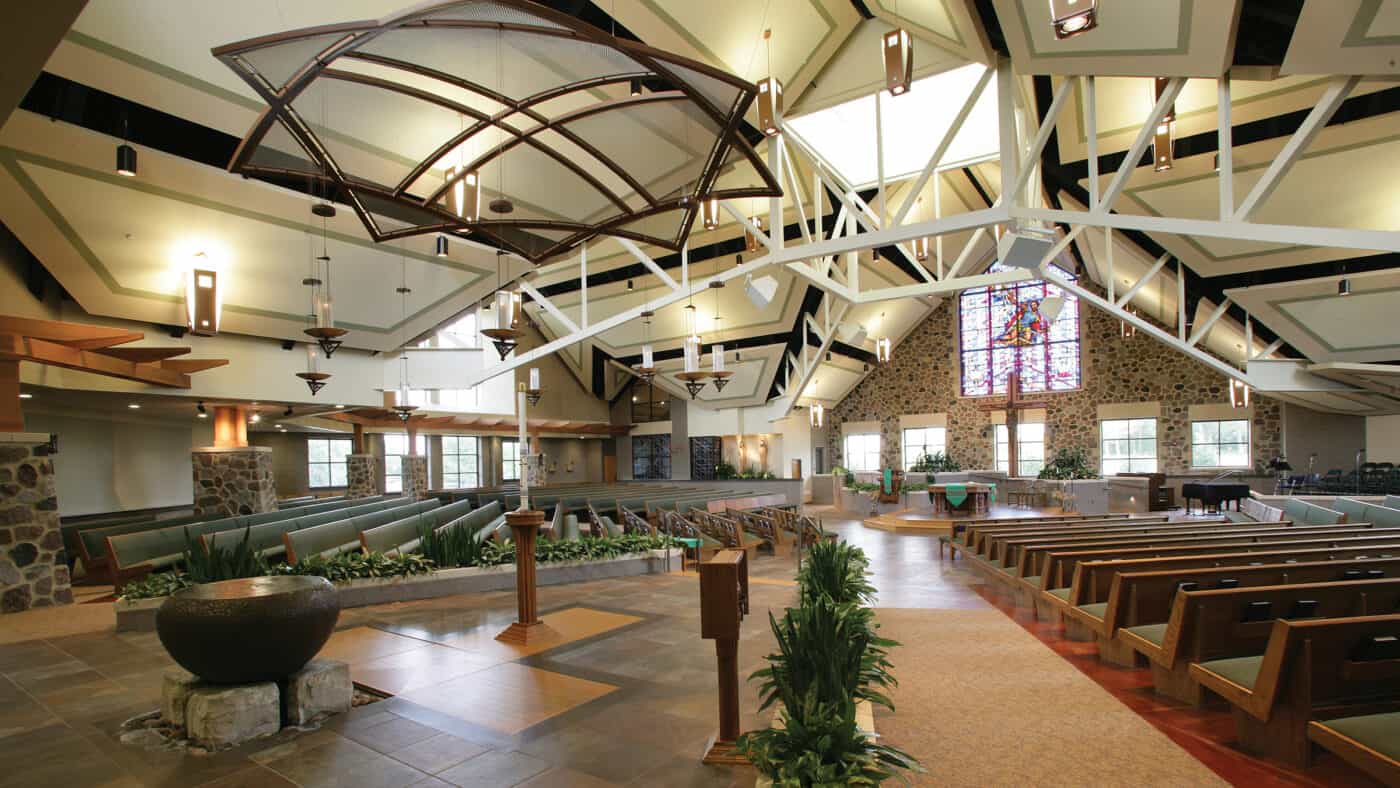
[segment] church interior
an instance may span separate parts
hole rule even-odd
[[[894,785],[1400,786],[1400,332],[1388,316],[1400,303],[1400,0],[190,0],[55,0],[11,4],[0,45],[0,759],[0,786],[788,786]]]

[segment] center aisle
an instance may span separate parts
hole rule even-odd
[[[899,685],[891,695],[897,712],[877,711],[877,728],[884,742],[917,756],[929,772],[915,777],[916,785],[1045,785],[1200,786],[1227,785],[1206,766],[997,609],[971,610],[878,608],[881,634],[903,643],[891,655]]]

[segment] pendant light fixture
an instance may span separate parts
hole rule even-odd
[[[1061,40],[1073,37],[1093,29],[1097,27],[1098,0],[1050,0],[1050,16],[1056,38]]]
[[[531,406],[537,405],[542,397],[541,379],[540,370],[537,368],[530,368],[527,376],[528,384],[525,391],[527,400]]]
[[[316,340],[325,356],[328,360],[342,344],[340,337],[346,334],[347,330],[335,327],[334,323],[331,284],[331,259],[328,253],[327,236],[327,219],[334,214],[334,206],[324,200],[312,206],[312,213],[322,218],[322,254],[314,258],[312,275],[302,282],[312,288],[313,307],[312,316],[313,325],[303,332]]]
[[[446,236],[440,235],[436,237],[435,244],[435,255],[440,258],[445,258],[449,256],[449,242]]]
[[[115,170],[117,174],[126,177],[135,177],[137,173],[137,152],[129,143],[129,117],[128,113],[123,113],[123,140],[116,150],[116,163]]]
[[[484,329],[481,333],[490,338],[502,361],[516,348],[523,333],[518,327],[521,313],[521,296],[519,292],[505,290],[502,284],[505,251],[497,250],[498,288],[494,297],[494,309],[496,320],[496,328]]]
[[[1131,338],[1135,335],[1137,330],[1135,325],[1125,320],[1120,320],[1120,334],[1121,338],[1126,339]],[[1136,316],[1138,313],[1135,307],[1129,306],[1125,311],[1129,314]]]
[[[644,330],[644,341],[642,348],[640,365],[633,369],[636,374],[643,383],[650,384],[653,380],[657,371],[655,365],[653,348],[650,338],[650,329],[654,312],[650,310],[641,312]]]
[[[296,373],[296,376],[305,381],[313,397],[326,385],[326,381],[331,377],[330,373],[321,371],[319,363],[319,346],[315,343],[306,343],[307,366],[305,371]]]
[[[1250,404],[1250,387],[1244,381],[1236,379],[1231,379],[1230,384],[1230,401],[1231,407],[1237,409],[1248,408]]]
[[[1153,150],[1154,170],[1158,172],[1169,170],[1173,167],[1173,156],[1172,143],[1174,130],[1175,110],[1174,102],[1161,119],[1155,131],[1153,142]],[[1154,79],[1153,100],[1153,106],[1159,101],[1169,85],[1169,79],[1164,77],[1158,77]]]
[[[913,240],[914,255],[917,262],[925,262],[929,257],[930,244],[928,236],[923,236]],[[922,208],[922,197],[917,198],[915,210],[917,219],[923,221]]]
[[[701,216],[703,227],[707,230],[713,230],[717,228],[719,223],[719,199],[712,197],[701,200]]]
[[[763,38],[766,43],[769,76],[757,83],[758,93],[757,100],[759,125],[765,135],[773,136],[779,133],[779,124],[783,110],[783,89],[780,81],[772,76],[771,53],[771,29],[764,29]]]
[[[705,386],[705,380],[710,377],[710,373],[700,368],[701,355],[701,342],[696,324],[696,310],[692,301],[685,306],[690,333],[683,342],[683,371],[678,373],[678,377],[682,380],[693,401]]]
[[[889,337],[881,337],[876,342],[876,352],[877,362],[881,364],[886,364],[891,360],[892,342]]]
[[[814,403],[809,408],[810,425],[814,428],[819,428],[823,427],[825,407],[819,403]]]
[[[761,242],[759,235],[763,230],[763,221],[761,216],[755,213],[749,220],[749,228],[746,228],[745,236],[746,244],[746,251],[751,252],[760,252]]]
[[[912,41],[909,33],[904,28],[897,28],[884,34],[882,38],[882,48],[887,88],[893,96],[899,96],[909,91],[913,69]]]
[[[404,336],[400,351],[400,383],[395,399],[394,412],[403,423],[407,424],[417,407],[409,403],[410,390],[408,372],[407,339],[408,328],[407,317],[407,297],[412,291],[406,284],[406,259],[401,246],[401,284],[394,290],[399,296],[401,304],[401,325],[403,326]]]
[[[716,339],[720,340],[711,346],[711,359],[712,363],[711,374],[717,392],[721,392],[734,372],[725,368],[725,348],[722,342],[722,331],[719,323],[722,319],[720,315],[719,298],[720,290],[724,288],[724,282],[713,278],[708,286],[714,292],[715,302],[715,312],[714,316]]]

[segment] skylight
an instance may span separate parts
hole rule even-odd
[[[885,90],[880,91],[886,179],[888,183],[916,175],[923,169],[986,67],[972,64],[914,81],[909,93],[893,99]],[[857,189],[872,186],[878,181],[875,109],[875,94],[784,121],[809,145]],[[997,155],[999,149],[996,80],[989,82],[940,164],[944,168]]]

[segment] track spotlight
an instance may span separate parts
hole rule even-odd
[[[116,172],[120,175],[128,177],[135,177],[137,174],[137,154],[135,149],[128,144],[123,143],[119,145],[116,151]]]
[[[630,81],[630,96],[635,97],[642,95],[642,84],[640,79],[635,78]]]
[[[1347,296],[1351,294],[1351,287],[1349,279],[1343,278],[1338,281],[1338,296]]]
[[[436,239],[435,246],[435,252],[437,257],[441,258],[445,258],[449,256],[449,240],[444,236],[439,235]]]
[[[627,291],[634,291],[634,284],[632,279],[628,279],[626,283],[626,287]]]

